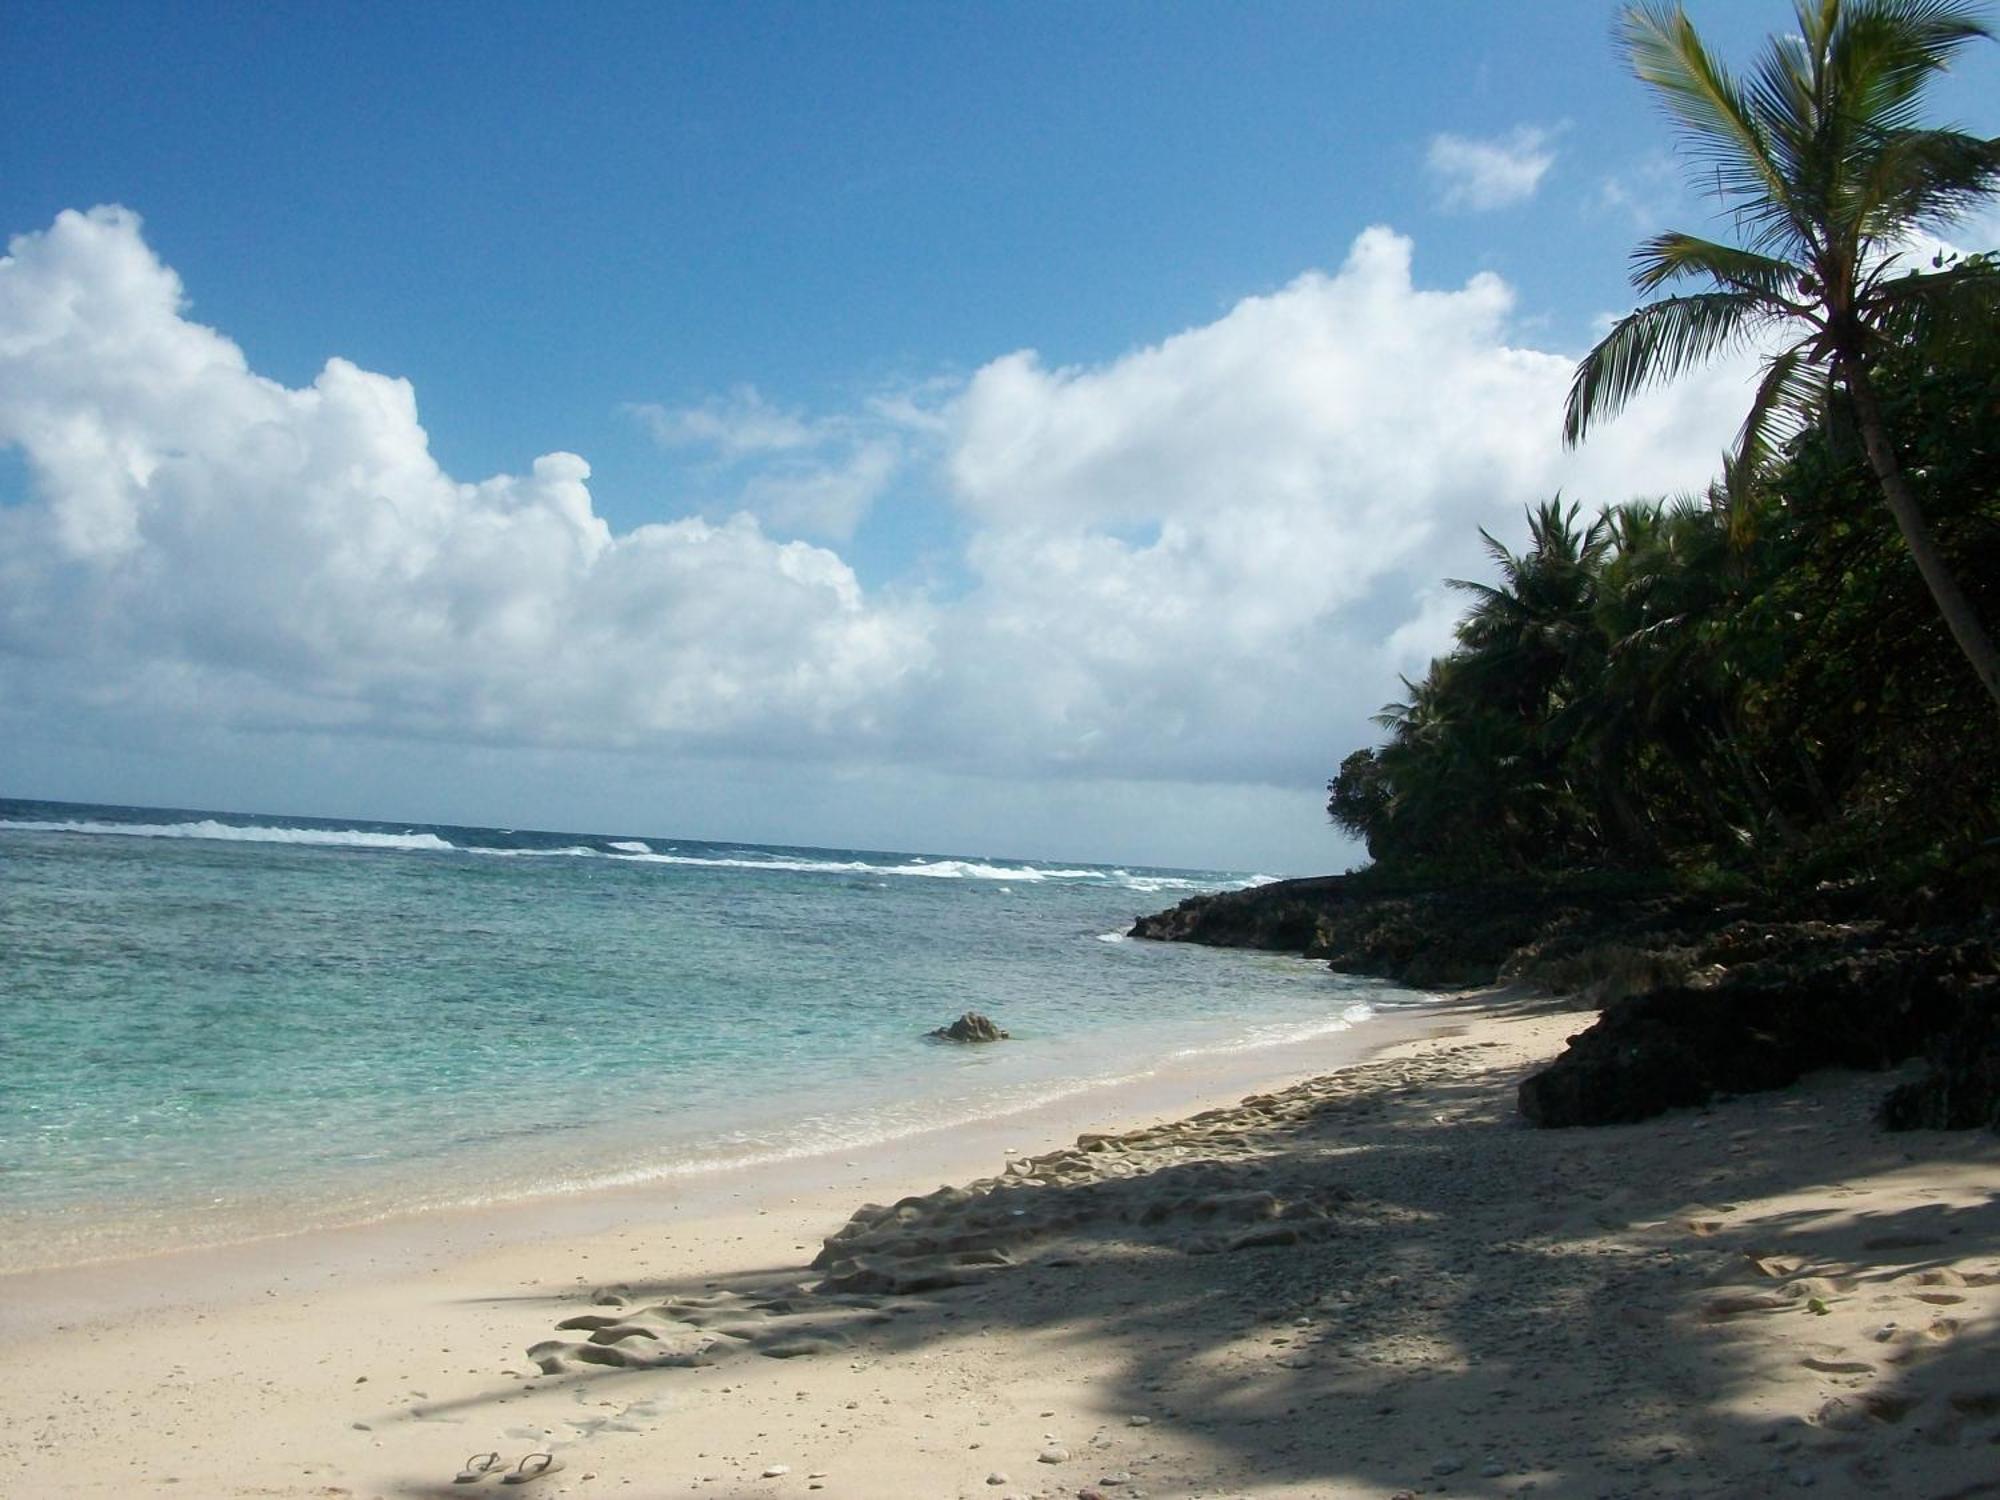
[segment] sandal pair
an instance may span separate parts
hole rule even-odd
[[[564,1465],[550,1452],[538,1452],[525,1455],[511,1471],[502,1474],[501,1483],[522,1485],[562,1469]],[[471,1456],[455,1479],[454,1483],[465,1484],[478,1483],[507,1468],[506,1462],[496,1451]]]

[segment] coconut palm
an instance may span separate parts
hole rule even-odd
[[[1870,372],[1884,351],[2000,314],[2000,266],[1986,256],[1913,270],[1907,251],[1914,230],[1947,224],[2000,187],[2000,141],[1920,124],[1923,90],[1965,44],[1991,35],[1972,0],[1796,0],[1797,34],[1772,38],[1748,75],[1740,79],[1712,57],[1679,5],[1644,4],[1625,11],[1618,31],[1635,71],[1677,122],[1701,174],[1733,212],[1741,247],[1673,231],[1644,242],[1634,253],[1634,284],[1646,295],[1691,279],[1708,286],[1651,301],[1620,320],[1578,366],[1569,392],[1564,440],[1573,445],[1638,392],[1731,348],[1789,340],[1768,359],[1729,465],[1732,489],[1760,469],[1783,439],[1842,390],[1883,497],[1950,631],[1991,696],[2000,704],[2000,656],[1935,545],[1886,427]]]
[[[1481,527],[1481,537],[1500,574],[1498,584],[1449,578],[1449,586],[1474,595],[1474,603],[1457,627],[1468,673],[1476,678],[1482,696],[1533,718],[1539,729],[1568,700],[1589,689],[1592,670],[1585,660],[1598,644],[1592,620],[1596,577],[1610,544],[1604,519],[1579,528],[1577,504],[1564,508],[1560,495],[1528,510],[1530,547],[1518,556]]]

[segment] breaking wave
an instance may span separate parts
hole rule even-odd
[[[393,833],[364,830],[225,824],[211,818],[184,823],[160,824],[79,821],[65,822],[22,820],[0,821],[0,829],[29,832],[50,832],[229,841],[444,852],[458,847],[432,833],[418,832]]]
[[[1143,894],[1173,891],[1197,891],[1265,883],[1271,877],[1217,878],[1136,872],[1125,869],[991,863],[974,859],[916,857],[891,863],[877,858],[815,858],[792,852],[741,850],[704,854],[658,852],[644,840],[602,840],[592,845],[569,843],[556,846],[492,845],[477,841],[478,830],[455,830],[463,841],[456,842],[429,831],[227,823],[213,817],[173,823],[99,820],[0,820],[0,831],[55,833],[206,840],[521,858],[593,858],[623,863],[770,872],[1024,883],[1070,882],[1108,884]]]

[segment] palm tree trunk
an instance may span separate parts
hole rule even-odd
[[[1839,361],[1869,462],[1903,538],[1951,634],[1996,705],[2000,705],[2000,654],[1939,554],[1914,495],[1896,459],[1865,364],[1860,359],[1848,358]]]

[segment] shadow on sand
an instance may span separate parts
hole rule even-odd
[[[1526,1129],[1511,1108],[1518,1065],[1470,1040],[1449,1038],[1409,1058],[1382,1060],[1208,1116],[1038,1158],[976,1191],[933,1194],[859,1223],[816,1270],[796,1265],[618,1287],[619,1302],[518,1298],[550,1382],[599,1387],[625,1404],[763,1356],[889,1360],[1012,1333],[1090,1351],[1097,1412],[1145,1414],[1146,1433],[1115,1431],[1103,1454],[1153,1496],[1284,1488],[1315,1494],[1747,1495],[1793,1491],[1953,1498],[2000,1492],[2000,1384],[1990,1312],[2000,1303],[2000,1190],[1922,1201],[1913,1174],[1994,1167],[2000,1151],[1990,1136],[1881,1135],[1865,1119],[1885,1080],[1843,1074],[1638,1125],[1559,1133]],[[1065,1472],[1021,1491],[1073,1495],[1087,1480]],[[450,1408],[463,1413],[520,1390],[512,1382]],[[404,1495],[465,1493],[451,1484],[421,1481]],[[1548,1003],[1515,999],[1516,1013],[1548,1012]]]

